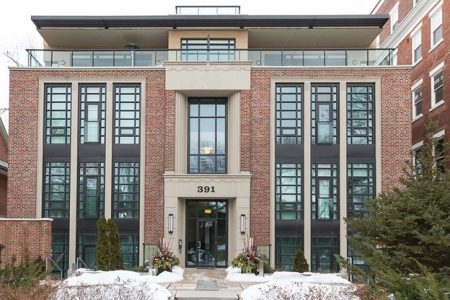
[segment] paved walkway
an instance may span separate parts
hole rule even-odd
[[[236,282],[225,281],[226,274],[225,269],[196,269],[186,268],[184,274],[184,280],[182,281],[173,283],[166,286],[171,292],[175,299],[238,299],[239,295],[243,289],[247,288],[249,284],[243,284]]]

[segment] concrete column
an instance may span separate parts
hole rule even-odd
[[[304,151],[303,174],[304,177],[303,184],[304,217],[304,255],[309,265],[311,266],[311,82],[304,82],[304,90],[303,109],[304,113],[303,122],[303,129],[304,137],[303,141],[304,145]]]
[[[79,110],[78,101],[79,98],[78,93],[78,82],[72,82],[72,97],[71,99],[72,103],[71,108],[72,112],[71,117],[71,147],[70,170],[70,208],[69,231],[69,269],[76,261],[76,253],[77,237],[76,233],[77,219],[77,205],[78,165],[78,152],[77,154],[79,138],[78,137]]]
[[[228,100],[228,124],[227,128],[228,132],[228,146],[227,144],[228,152],[228,174],[238,174],[240,170],[240,93],[238,92],[230,96]]]
[[[187,171],[187,155],[186,151],[187,147],[188,126],[187,113],[188,106],[186,97],[180,92],[176,92],[175,125],[175,173],[180,174],[185,174]]]
[[[113,132],[114,128],[113,119],[113,108],[114,104],[113,93],[113,82],[108,82],[106,86],[106,117],[105,140],[105,189],[104,200],[105,202],[104,206],[105,210],[104,215],[106,219],[111,218],[112,210],[111,212],[112,204],[112,170],[113,166],[112,157]]]
[[[347,215],[347,135],[346,126],[347,114],[346,105],[347,101],[346,92],[346,82],[341,80],[340,84],[338,104],[339,102],[339,181],[339,205],[340,227],[340,255],[345,258],[347,257],[347,227],[344,219]]]

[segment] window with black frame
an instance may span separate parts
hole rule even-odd
[[[70,144],[71,132],[71,84],[46,84],[45,87],[45,131],[44,144]]]
[[[335,256],[339,254],[339,237],[312,237],[311,266],[311,272],[330,273],[335,273],[339,271],[339,265]]]
[[[338,220],[339,217],[338,212],[338,191],[337,168],[337,163],[312,163],[312,188],[311,192],[312,202],[312,220]]]
[[[235,59],[235,39],[211,39],[181,39],[181,61],[231,61]]]
[[[51,250],[51,257],[55,263],[52,268],[51,273],[59,273],[61,268],[64,277],[69,266],[68,264],[69,248],[69,236],[67,232],[65,233],[58,233],[52,235]]]
[[[227,114],[226,99],[220,98],[193,98],[189,100],[189,126],[188,159],[188,173],[195,173],[199,174],[210,173],[222,174],[227,172],[227,157],[226,126]]]
[[[278,269],[291,271],[294,265],[294,259],[297,251],[303,251],[303,236],[289,236],[279,235],[276,239],[276,268]]]
[[[139,201],[140,197],[139,178],[139,163],[135,162],[115,162],[114,165],[113,192],[113,217],[123,219],[137,219],[139,216]]]
[[[70,162],[44,162],[44,175],[43,198],[43,217],[50,218],[69,218],[70,188]]]
[[[139,144],[140,134],[140,85],[136,84],[116,84],[114,87],[115,110],[114,119],[114,144]]]
[[[373,144],[374,142],[374,84],[349,84],[347,87],[347,144]]]
[[[369,199],[374,197],[375,193],[374,164],[370,163],[349,163],[347,169],[348,174],[347,181],[348,188],[347,193],[348,205],[347,209],[349,218],[363,216],[366,211],[365,202]]]
[[[87,268],[91,269],[95,269],[96,263],[96,256],[97,238],[97,234],[79,234],[77,240],[77,257],[81,258],[84,265],[78,265],[77,268],[85,266]]]
[[[276,189],[275,194],[276,202],[275,200],[276,207],[275,211],[277,220],[303,220],[302,187],[302,171],[301,164],[291,164],[283,163],[285,164],[276,163]]]
[[[312,132],[312,144],[337,144],[338,132],[337,134],[338,118],[338,109],[337,105],[338,93],[339,84],[312,84],[311,89],[311,98],[312,120],[311,124]]]
[[[105,144],[105,127],[106,105],[106,85],[102,84],[91,84],[87,85],[80,85],[80,144]]]
[[[294,83],[295,84],[276,84],[276,144],[302,144],[302,113],[303,91],[303,85]]]
[[[137,234],[121,234],[119,238],[120,240],[120,246],[123,259],[124,267],[125,269],[129,269],[138,266],[139,260],[138,253],[139,255],[139,238]]]
[[[78,210],[78,214],[79,218],[99,218],[104,216],[104,189],[105,185],[104,172],[104,162],[81,162],[79,172],[79,187]]]
[[[443,95],[443,79],[444,79],[443,75],[443,71],[440,71],[438,74],[433,76],[433,81],[432,79],[433,85],[432,105],[433,106],[439,103],[444,100]]]

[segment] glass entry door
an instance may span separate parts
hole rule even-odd
[[[227,225],[226,221],[227,211],[227,201],[187,201],[186,248],[186,267],[227,267]]]

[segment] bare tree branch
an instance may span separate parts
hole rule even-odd
[[[11,51],[8,50],[1,53],[8,58],[11,61],[18,67],[23,67],[23,65],[21,64],[16,56],[17,54]]]

